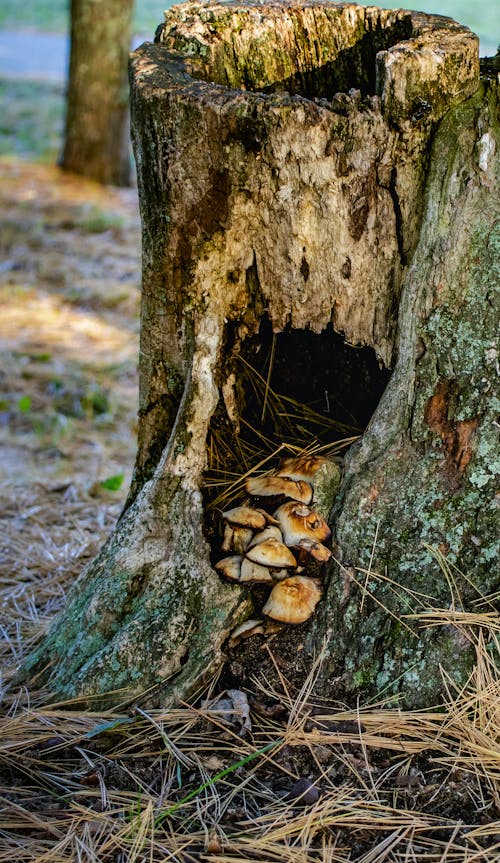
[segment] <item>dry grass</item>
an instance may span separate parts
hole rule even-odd
[[[500,782],[499,675],[479,633],[476,637],[478,667],[462,692],[450,694],[445,710],[416,712],[382,709],[339,711],[317,701],[312,693],[320,659],[299,696],[290,700],[286,679],[275,697],[285,711],[280,721],[261,718],[257,709],[266,681],[256,679],[252,738],[240,738],[233,727],[207,709],[185,704],[174,710],[120,714],[80,714],[66,705],[44,706],[30,703],[25,691],[7,702],[0,743],[0,774],[3,778],[0,836],[5,849],[3,859],[22,861],[120,860],[185,861],[208,859],[218,863],[251,861],[364,861],[492,861],[500,850],[500,824],[497,820]],[[321,796],[309,806],[289,799],[289,792],[305,766]]]
[[[257,670],[250,694],[252,733],[241,738],[235,725],[197,700],[172,710],[83,713],[68,704],[48,704],[45,694],[7,686],[12,671],[62,602],[65,589],[102,541],[118,514],[133,456],[134,441],[137,274],[137,222],[132,203],[60,177],[54,170],[10,167],[3,192],[10,234],[4,250],[11,265],[1,274],[4,305],[0,325],[4,363],[2,497],[1,655],[4,672],[0,726],[0,861],[40,863],[129,861],[258,863],[488,863],[500,858],[500,698],[498,613],[483,600],[476,614],[461,612],[451,569],[446,570],[453,602],[449,610],[430,608],[421,594],[408,596],[408,609],[424,626],[455,626],[476,651],[476,669],[460,692],[445,678],[446,703],[438,709],[410,713],[380,705],[351,710],[319,700],[313,692],[322,661],[320,655],[301,691],[293,694],[284,675],[273,692]],[[89,193],[103,214],[103,228],[87,243],[89,225],[74,224]],[[289,795],[296,781],[306,776],[318,791],[318,800],[306,804]],[[99,485],[108,475],[124,473],[122,490],[112,493]],[[53,281],[49,251],[60,262],[61,279]],[[362,590],[378,575],[360,571],[357,577]],[[210,706],[221,687],[215,679],[205,696]],[[104,412],[87,394],[103,391]],[[266,410],[273,410],[273,397],[267,389]],[[73,227],[61,227],[60,211]],[[48,385],[57,376],[63,390]]]

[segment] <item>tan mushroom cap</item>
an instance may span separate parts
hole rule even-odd
[[[274,525],[275,526],[279,526],[279,522],[269,513],[264,510],[265,509],[259,509],[259,508],[255,511],[259,512],[265,516],[266,522],[267,525],[270,526]]]
[[[266,525],[266,516],[260,511],[251,507],[243,506],[239,506],[226,511],[222,513],[222,518],[229,523],[254,530],[262,530]]]
[[[280,569],[283,568],[294,567],[298,564],[293,554],[287,546],[279,540],[271,538],[247,550],[247,556],[248,559],[263,566]]]
[[[224,576],[234,581],[239,581],[240,579],[241,565],[244,558],[240,555],[234,555],[222,559],[215,564],[215,569]]]
[[[263,530],[255,534],[249,544],[248,548],[252,548],[254,546],[262,543],[270,539],[274,539],[281,542],[283,541],[283,538],[281,530],[278,525],[270,525]]]
[[[263,608],[263,613],[277,621],[289,624],[299,624],[305,621],[312,615],[317,604],[321,597],[321,591],[318,580],[300,576],[293,576],[275,584],[267,601]]]
[[[257,634],[264,634],[264,621],[255,619],[248,619],[233,630],[230,635],[228,642],[228,646],[231,648],[237,646],[242,640]]]
[[[273,582],[273,579],[269,568],[245,557],[241,562],[240,579],[241,582],[252,583],[265,583],[269,584]]]
[[[280,524],[283,533],[284,541],[288,546],[298,545],[301,539],[305,538],[315,540],[321,543],[330,538],[331,532],[325,520],[317,513],[309,507],[294,501],[290,501],[280,506],[274,514]]]
[[[298,481],[312,482],[314,475],[327,461],[325,457],[310,455],[303,455],[301,456],[286,458],[281,461],[278,471],[276,471],[276,476],[289,478]]]
[[[232,524],[228,522],[224,528],[224,534],[221,549],[224,551],[232,551],[238,554],[243,554],[246,550],[253,536],[254,532],[251,528],[241,526],[236,524]]]
[[[250,477],[246,480],[245,487],[248,493],[256,497],[275,496],[280,496],[282,495],[307,504],[311,502],[313,495],[313,488],[308,482],[301,480],[296,481],[285,476],[276,476],[269,475],[258,477]]]
[[[304,564],[311,559],[319,563],[327,562],[332,556],[332,552],[325,546],[316,540],[304,537],[293,547],[298,557],[299,563]]]

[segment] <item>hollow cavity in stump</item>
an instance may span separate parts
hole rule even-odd
[[[220,497],[224,485],[232,486],[239,472],[242,476],[265,460],[267,468],[275,468],[285,453],[306,450],[335,455],[339,460],[349,445],[363,433],[390,378],[390,371],[378,360],[372,348],[349,345],[330,325],[321,334],[287,327],[281,332],[274,332],[266,315],[261,322],[258,333],[239,342],[236,326],[227,327],[225,346],[226,361],[219,402],[210,423],[207,444],[208,473],[205,486],[205,501],[208,506]]]

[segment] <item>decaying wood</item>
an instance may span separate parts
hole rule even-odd
[[[209,425],[222,394],[229,405],[235,376],[230,351],[257,332],[265,314],[276,332],[289,328],[322,333],[330,323],[350,343],[370,346],[394,375],[360,444],[350,452],[334,521],[336,562],[330,569],[327,599],[307,633],[305,656],[326,640],[325,689],[331,675],[341,678],[346,691],[395,685],[410,702],[439,693],[438,661],[459,665],[457,677],[466,673],[468,657],[459,664],[452,636],[407,631],[408,590],[414,588],[444,604],[448,589],[435,588],[439,567],[424,541],[468,566],[468,575],[483,593],[496,588],[487,564],[491,554],[491,476],[486,464],[493,455],[490,393],[493,352],[487,261],[492,262],[498,139],[495,82],[480,83],[476,36],[448,19],[341,3],[189,3],[168,11],[156,44],[146,43],[133,54],[131,70],[133,125],[143,224],[143,298],[141,336],[139,448],[129,504],[110,540],[76,586],[67,607],[29,663],[30,670],[53,663],[51,684],[56,692],[74,695],[124,688],[129,698],[152,687],[151,699],[164,700],[192,690],[205,673],[220,662],[222,645],[232,627],[250,613],[251,605],[239,586],[223,584],[212,568],[203,529],[202,482]],[[402,588],[391,592],[384,581],[358,572],[370,564]],[[465,601],[478,596],[463,583]]]

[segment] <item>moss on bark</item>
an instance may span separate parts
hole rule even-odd
[[[460,633],[450,627],[424,631],[405,616],[434,607],[449,610],[493,609],[500,578],[495,565],[499,549],[495,484],[498,473],[498,400],[495,390],[496,336],[498,312],[492,297],[499,282],[499,214],[494,192],[498,187],[498,160],[494,158],[500,143],[497,115],[497,91],[494,84],[448,114],[436,135],[432,153],[421,237],[404,288],[399,325],[399,356],[394,375],[361,445],[352,454],[336,523],[336,536],[343,567],[333,576],[319,631],[325,627],[331,635],[331,669],[343,665],[344,682],[349,690],[359,687],[403,693],[407,704],[420,705],[438,697],[442,684],[442,668],[459,684],[466,680],[474,654]],[[491,159],[480,168],[481,139],[491,139]],[[376,575],[365,576],[359,569],[371,567]],[[370,591],[363,601],[363,589]]]

